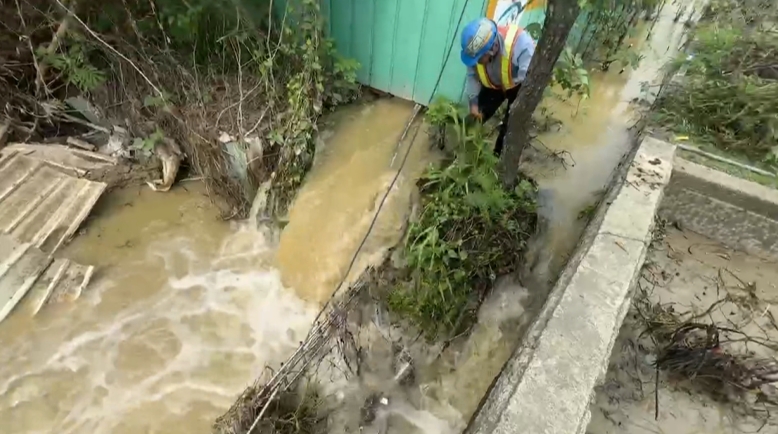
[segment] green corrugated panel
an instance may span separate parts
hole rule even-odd
[[[425,104],[429,103],[450,44],[454,43],[436,94],[456,100],[461,99],[464,91],[465,69],[459,60],[458,37],[462,24],[484,13],[486,0],[325,0],[322,10],[328,11],[330,36],[334,39],[338,50],[342,55],[357,60],[361,66],[357,76],[361,83],[403,98]]]
[[[465,68],[459,60],[459,35],[465,23],[485,13],[487,0],[321,0],[321,10],[326,20],[328,33],[334,39],[338,52],[343,56],[357,60],[361,66],[357,73],[358,80],[363,84],[391,94],[426,105],[433,99],[440,96],[464,102]],[[535,9],[523,12],[518,23],[524,27],[532,23],[543,23],[545,19],[545,9]],[[587,18],[582,13],[568,40],[572,46],[579,40]],[[287,0],[275,0],[282,14]],[[433,94],[441,69],[443,73],[437,89]]]
[[[329,16],[324,18],[329,22],[330,35],[335,41],[339,53],[346,57],[353,58],[351,50],[353,18],[354,9],[354,5],[358,0],[329,0]]]

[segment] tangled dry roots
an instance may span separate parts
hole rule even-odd
[[[307,384],[299,390],[291,389],[280,393],[271,399],[268,388],[248,388],[235,404],[230,412],[219,418],[214,425],[214,434],[246,434],[255,422],[262,408],[268,407],[262,417],[250,433],[257,434],[320,434],[326,432],[325,426],[326,418],[321,415],[321,400],[312,384]]]
[[[656,363],[659,368],[679,377],[693,380],[719,398],[727,398],[721,393],[732,392],[739,394],[748,391],[758,391],[764,385],[778,381],[778,363],[773,359],[758,358],[749,356],[741,356],[729,354],[721,347],[718,327],[712,324],[689,323],[679,326],[674,332],[670,343],[660,350]]]
[[[656,368],[669,374],[671,378],[680,381],[688,381],[694,390],[719,402],[726,402],[735,414],[755,418],[767,424],[773,411],[778,410],[778,392],[774,385],[778,380],[778,362],[773,358],[758,357],[730,346],[732,339],[721,340],[721,334],[736,335],[747,341],[751,338],[740,331],[707,323],[697,322],[715,308],[730,299],[726,297],[715,302],[703,314],[690,317],[676,311],[672,305],[651,304],[643,293],[635,298],[634,304],[643,323],[642,336],[650,337],[656,352]],[[753,341],[771,347],[770,341]]]

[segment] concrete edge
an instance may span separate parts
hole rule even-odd
[[[626,159],[628,163],[620,168],[598,214],[588,226],[574,254],[563,271],[537,318],[495,382],[465,431],[466,434],[509,433],[518,432],[560,434],[584,433],[589,421],[589,406],[596,384],[604,378],[613,345],[629,306],[631,289],[640,271],[650,241],[655,214],[671,176],[675,146],[647,137]]]
[[[684,228],[706,236],[731,248],[766,258],[778,259],[778,191],[680,158],[676,158],[674,170],[663,201],[659,210],[659,216]]]
[[[669,188],[686,188],[707,196],[774,220],[778,220],[778,190],[767,187],[754,182],[739,178],[728,174],[684,159],[676,156],[674,160],[674,167]]]

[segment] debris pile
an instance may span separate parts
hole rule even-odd
[[[269,209],[283,211],[312,161],[317,119],[326,108],[354,100],[359,89],[355,81],[356,62],[334,57],[334,47],[324,38],[319,2],[312,0],[291,1],[282,6],[272,0],[255,2],[187,0],[141,1],[110,0],[100,3],[71,0],[17,0],[0,3],[4,24],[0,31],[0,131],[15,143],[58,143],[101,153],[132,163],[120,169],[121,176],[102,175],[109,183],[124,178],[145,182],[156,191],[167,191],[185,167],[205,183],[226,217],[246,217],[258,185],[271,180]],[[162,175],[151,176],[149,165],[162,168]],[[232,138],[227,144],[219,138],[224,134]]]
[[[657,376],[663,371],[674,385],[703,395],[724,404],[738,415],[769,423],[771,414],[778,409],[778,325],[772,311],[773,301],[769,298],[770,288],[757,288],[770,283],[745,282],[733,269],[751,267],[758,272],[763,267],[775,267],[766,260],[755,259],[741,253],[718,248],[701,238],[668,228],[674,239],[672,243],[655,239],[652,255],[643,272],[633,304],[634,317],[640,331],[639,348],[651,348]],[[657,393],[657,418],[661,406]],[[737,266],[733,262],[735,257],[740,261]]]

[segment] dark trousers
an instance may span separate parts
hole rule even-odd
[[[520,88],[520,85],[506,91],[487,88],[483,86],[478,96],[478,105],[483,117],[483,122],[488,121],[496,112],[506,99],[508,102],[508,108],[499,126],[499,131],[497,139],[495,143],[494,152],[498,157],[501,153],[504,145],[504,141],[507,131],[510,108],[517,96]]]

